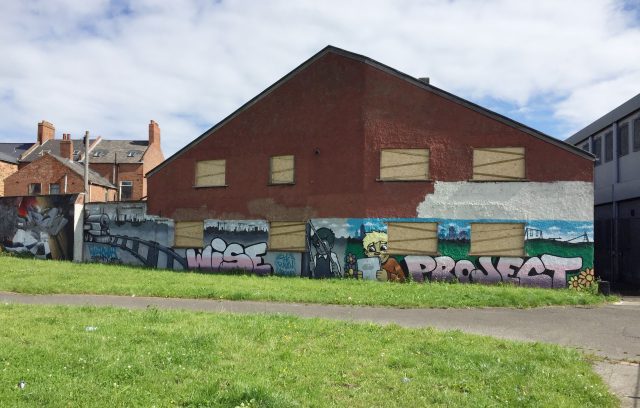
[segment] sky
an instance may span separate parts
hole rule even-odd
[[[311,1],[303,0],[169,0],[1,0],[0,7],[0,142],[30,142],[36,139],[37,123],[44,119],[56,125],[56,138],[67,132],[80,139],[84,132],[110,139],[146,139],[151,118],[160,124],[165,157],[171,155],[324,47],[331,45],[364,55],[413,76],[428,77],[434,85],[562,140],[640,92],[640,0],[616,1],[594,0],[422,0]]]

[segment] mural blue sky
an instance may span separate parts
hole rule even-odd
[[[5,0],[0,3],[0,42],[3,56],[0,62],[0,141],[34,141],[37,122],[44,119],[55,123],[58,134],[70,132],[75,139],[86,131],[108,138],[145,138],[150,118],[161,124],[164,151],[170,155],[328,44],[363,54],[416,77],[429,76],[433,84],[559,138],[563,138],[640,92],[640,1],[572,1],[471,0],[321,1],[302,0],[226,1],[189,0],[170,2],[150,0]]]

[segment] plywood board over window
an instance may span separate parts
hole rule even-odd
[[[524,256],[524,237],[525,231],[524,224],[520,223],[471,223],[471,243],[470,254],[475,255],[498,256]]]
[[[197,187],[218,186],[225,186],[226,180],[226,160],[208,160],[204,161],[200,161],[196,162],[196,169],[195,184]]]
[[[408,222],[387,222],[388,246],[388,253],[392,254],[405,255],[436,254],[438,243],[437,231],[438,223]]]
[[[516,181],[525,179],[525,149],[522,147],[495,147],[491,148],[475,148],[473,152],[473,181]]]
[[[293,184],[295,180],[295,161],[293,155],[285,155],[281,156],[273,156],[270,160],[270,184]]]
[[[268,246],[270,251],[281,251],[302,252],[306,252],[306,222],[302,221],[270,221],[269,238]]]
[[[403,181],[428,180],[429,176],[429,149],[382,149],[380,157],[380,180],[385,181]]]
[[[202,248],[204,244],[204,226],[202,221],[180,221],[175,223],[174,232],[175,230],[175,247]]]

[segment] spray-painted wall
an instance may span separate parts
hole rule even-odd
[[[203,231],[194,231],[195,235],[201,237],[201,244],[184,247],[176,247],[175,223],[169,219],[146,215],[145,203],[86,204],[84,232],[84,260],[89,261],[132,264],[153,267],[216,273],[242,270],[259,275],[296,276],[306,278],[345,278],[387,280],[400,282],[451,281],[488,283],[507,282],[522,285],[556,288],[587,283],[593,279],[593,220],[494,218],[468,218],[462,219],[440,218],[368,218],[312,219],[306,222],[306,252],[268,251],[270,224],[265,220],[205,220],[200,224]],[[506,222],[523,224],[525,229],[524,256],[507,256],[499,257],[470,255],[471,226],[473,222],[487,223]],[[437,223],[437,255],[388,255],[387,250],[387,225],[391,222],[424,222]]]
[[[74,214],[77,195],[49,195],[45,196],[6,197],[0,198],[0,244],[2,250],[23,256],[45,259],[72,260],[74,253]]]

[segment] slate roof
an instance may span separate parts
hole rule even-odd
[[[74,172],[84,178],[84,166],[82,165],[52,154],[47,154],[57,160],[64,165]],[[89,169],[89,183],[91,184],[98,185],[115,189],[117,188],[113,184],[93,170]]]
[[[0,161],[16,164],[18,163],[18,159],[22,153],[23,153],[31,147],[32,147],[33,143],[0,143]]]
[[[89,159],[90,163],[113,163],[117,160],[118,163],[142,163],[142,158],[149,145],[148,140],[111,140],[101,139],[91,151]],[[60,139],[51,139],[36,148],[28,155],[23,158],[20,162],[31,162],[37,159],[47,152],[56,156],[60,156]],[[72,140],[74,150],[80,153],[74,156],[74,161],[82,161],[82,157],[84,149],[83,140]],[[90,143],[96,142],[94,138]]]
[[[425,90],[433,93],[507,125],[515,128],[550,144],[590,160],[594,160],[594,156],[577,147],[536,130],[521,123],[436,87],[432,85],[363,55],[357,54],[334,46],[328,45],[273,84],[257,95],[188,144],[147,173],[146,177],[151,177],[181,155],[211,135],[218,129],[266,96],[290,79],[328,53],[334,53],[364,63],[408,82]]]

